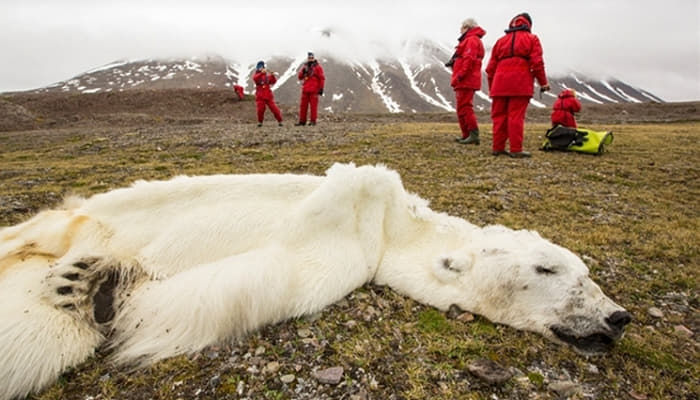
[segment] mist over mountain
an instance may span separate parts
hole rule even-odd
[[[326,74],[325,93],[319,104],[324,112],[399,113],[453,111],[455,106],[454,93],[449,84],[451,72],[443,63],[451,57],[452,48],[429,40],[403,41],[399,51],[386,49],[385,53],[379,56],[382,44],[370,42],[365,52],[353,52],[352,47],[337,46],[331,30],[319,30],[320,37],[342,50],[325,51],[320,41],[316,54]],[[255,93],[251,78],[256,60],[242,62],[217,55],[209,55],[204,57],[116,61],[34,91],[49,92],[94,93],[137,89],[222,88],[242,85],[247,93]],[[571,73],[561,76],[549,76],[551,91],[534,97],[530,103],[536,107],[549,107],[560,91],[566,88],[576,89],[583,104],[663,102],[661,98],[643,89],[631,86],[622,79],[601,79]],[[279,80],[273,88],[278,104],[298,104],[300,88],[296,75],[305,58],[305,52],[297,57],[282,55],[271,56],[266,60],[268,69],[279,73]],[[490,104],[484,73],[483,89],[477,92],[474,101],[476,109],[488,109]],[[483,64],[489,57],[488,50]]]

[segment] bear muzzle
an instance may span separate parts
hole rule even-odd
[[[549,328],[557,339],[572,346],[578,352],[588,355],[592,355],[605,353],[611,350],[616,342],[621,338],[624,332],[624,328],[632,321],[632,317],[630,313],[626,311],[616,311],[605,318],[606,326],[601,326],[588,332],[584,333],[562,325],[554,325]]]

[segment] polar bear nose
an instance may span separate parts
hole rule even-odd
[[[626,311],[615,311],[608,317],[605,320],[609,325],[617,330],[622,330],[625,326],[631,322],[632,318],[631,314]]]

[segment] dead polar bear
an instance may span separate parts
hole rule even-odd
[[[160,359],[194,351],[269,324],[321,310],[367,282],[386,285],[421,302],[445,310],[452,304],[515,328],[534,331],[590,354],[605,351],[619,338],[631,315],[603,294],[578,256],[530,231],[514,231],[501,226],[480,228],[461,219],[432,211],[425,201],[405,190],[397,173],[382,167],[335,164],[324,176],[259,174],[177,177],[169,181],[137,182],[132,187],[67,202],[64,209],[43,212],[23,223],[0,231],[0,399],[8,399],[38,391],[55,380],[62,371],[87,359],[99,345],[111,346],[115,362],[148,364]]]

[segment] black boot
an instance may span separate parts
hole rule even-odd
[[[472,144],[479,145],[480,143],[479,135],[479,131],[480,130],[477,129],[470,131],[469,136],[466,138],[459,141],[462,144]]]
[[[519,152],[510,152],[509,155],[510,157],[515,158],[529,158],[531,157],[531,153],[525,151],[521,151]]]

